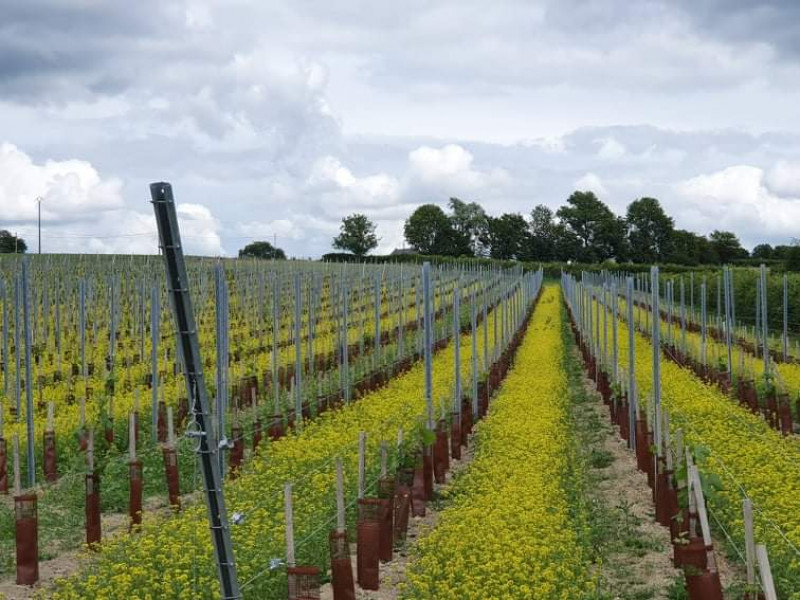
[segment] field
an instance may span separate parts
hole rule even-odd
[[[628,297],[625,277],[610,274],[543,280],[543,271],[452,262],[437,266],[191,259],[187,264],[212,425],[213,457],[221,475],[240,598],[563,598],[745,598],[762,590],[783,599],[800,598],[800,448],[796,435],[800,367],[768,336],[773,359],[764,362],[762,329],[732,324],[729,366],[726,319],[713,319],[674,294],[660,286],[657,304],[640,277]],[[187,386],[161,257],[47,256],[0,260],[3,376],[0,435],[0,540],[0,593],[10,598],[220,598],[220,576],[211,537],[194,417],[196,395]],[[37,508],[22,507],[34,495]]]

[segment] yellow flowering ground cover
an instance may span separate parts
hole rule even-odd
[[[477,426],[477,447],[474,461],[451,488],[452,504],[442,512],[438,525],[418,544],[416,560],[411,565],[405,597],[445,599],[494,599],[535,598],[577,600],[591,595],[596,587],[589,571],[589,551],[581,544],[580,525],[570,517],[569,479],[572,457],[568,380],[563,364],[562,314],[557,286],[546,287],[511,371],[492,404],[488,418]]]
[[[717,520],[730,535],[739,549],[744,548],[744,534],[742,518],[742,501],[744,492],[751,497],[756,508],[756,540],[767,545],[780,597],[795,600],[800,599],[800,471],[800,440],[795,436],[784,438],[763,420],[724,395],[714,386],[707,385],[690,371],[670,362],[664,357],[661,364],[662,402],[669,411],[673,433],[680,427],[688,444],[706,449],[710,455],[699,463],[702,471],[719,476],[723,488],[708,494],[713,526]],[[652,392],[652,344],[638,333],[636,339],[636,375],[641,402],[645,405]],[[628,335],[626,322],[619,321],[620,365],[626,370],[628,363]]]
[[[764,368],[763,358],[755,356],[734,341],[732,345],[732,363],[734,376],[739,377],[743,376],[758,381],[763,378]],[[800,364],[790,363],[779,363],[771,365],[777,375],[778,387],[796,398],[800,393]],[[706,341],[707,363],[727,369],[728,356],[726,343],[716,340],[709,335]],[[701,356],[702,340],[701,333],[686,331],[687,352],[696,358]],[[679,319],[673,321],[672,334],[675,339],[675,345],[680,348],[682,341]],[[660,325],[662,343],[668,340],[669,324],[662,318]],[[637,306],[635,310],[639,317],[642,326],[645,325],[644,307]],[[621,301],[621,311],[624,310],[624,301]]]
[[[233,541],[239,579],[245,598],[286,598],[285,569],[269,570],[270,559],[285,557],[283,486],[288,480],[294,483],[294,514],[298,564],[313,564],[324,566],[327,562],[327,534],[335,524],[334,459],[341,456],[344,464],[347,502],[355,498],[359,431],[367,432],[368,479],[373,479],[378,465],[378,448],[381,440],[393,445],[400,427],[410,441],[419,436],[419,426],[425,413],[423,365],[417,364],[409,372],[394,379],[386,386],[335,412],[328,412],[305,426],[301,434],[287,437],[266,447],[265,452],[247,466],[241,477],[225,487],[229,515],[240,512],[244,522],[233,527]],[[86,564],[82,571],[58,583],[51,596],[58,599],[99,598],[215,598],[219,591],[204,505],[194,505],[178,516],[168,519],[146,519],[141,532],[133,536],[122,536],[105,543],[97,556]],[[450,410],[454,375],[453,352],[447,349],[434,357],[434,399]],[[471,357],[471,335],[460,337],[462,372],[469,373]],[[493,331],[490,321],[489,338],[493,344]]]
[[[151,338],[148,332],[144,340],[144,360],[126,365],[125,360],[140,352],[139,333],[130,326],[131,308],[124,313],[124,321],[117,326],[122,335],[115,356],[116,387],[112,405],[106,392],[107,376],[101,367],[109,354],[109,326],[101,306],[87,313],[87,318],[101,322],[95,333],[87,326],[86,361],[96,366],[94,373],[85,379],[81,375],[72,379],[66,375],[71,365],[66,359],[60,365],[54,357],[54,335],[50,336],[47,348],[50,352],[34,367],[34,375],[44,377],[48,383],[36,391],[34,426],[37,453],[41,453],[41,439],[46,426],[46,403],[53,402],[55,407],[54,430],[57,434],[59,455],[66,458],[78,454],[74,439],[80,427],[80,398],[86,397],[86,387],[93,389],[85,404],[85,422],[90,426],[101,428],[101,415],[112,410],[119,429],[125,431],[127,415],[134,410],[138,393],[141,426],[149,431],[151,399],[152,391],[143,384],[146,375],[150,374]],[[229,375],[231,383],[246,375],[271,373],[273,359],[272,350],[266,346],[264,337],[272,338],[271,327],[266,336],[253,335],[253,323],[241,316],[247,310],[238,306],[238,298],[234,293],[232,300],[231,338],[235,341],[234,347],[249,358],[233,362]],[[183,372],[174,373],[163,349],[168,346],[174,350],[173,325],[169,307],[162,302],[161,343],[158,357],[162,395],[167,404],[176,405],[179,398],[186,395]],[[338,337],[331,299],[322,309],[315,334],[315,353],[333,352]],[[26,450],[24,391],[19,421],[11,414],[11,407],[14,402],[14,385],[12,380],[7,398],[0,397],[0,410],[4,411],[5,437],[10,439],[19,434],[22,454]],[[279,368],[293,365],[296,359],[295,348],[291,342],[293,311],[283,308],[279,336],[280,345],[275,359]],[[208,308],[204,311],[198,311],[199,333],[203,356],[209,364],[216,364],[216,328]],[[357,299],[353,311],[358,316],[361,301],[366,305],[363,330],[371,336],[374,330],[372,295]],[[80,341],[77,331],[68,326],[62,326],[65,352],[71,352],[78,363]],[[387,311],[380,319],[381,331],[395,333],[400,319],[399,311]],[[412,324],[416,319],[414,288],[406,296],[403,317],[405,324]],[[348,342],[353,345],[361,339],[362,328],[353,318],[348,331]],[[271,412],[273,399],[264,395],[262,402],[266,412]],[[382,353],[396,354],[396,341],[392,340],[390,346],[382,349]],[[303,336],[307,335],[308,312],[303,313]],[[206,383],[213,385],[213,371],[207,368]],[[301,347],[301,357],[306,359],[309,347],[306,342]],[[63,376],[62,381],[53,381],[53,375],[59,368]],[[406,343],[408,348],[414,336],[406,331]],[[9,378],[13,380],[14,359],[12,355]],[[358,359],[352,361],[351,368],[354,373],[359,366]],[[62,310],[66,315],[72,307],[66,304]],[[282,396],[282,402],[291,407],[291,401]],[[435,294],[434,302],[445,299]],[[45,324],[40,319],[39,328]],[[56,323],[50,322],[51,330]]]

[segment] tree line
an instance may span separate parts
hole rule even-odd
[[[418,207],[405,223],[404,231],[406,240],[413,249],[423,254],[440,254],[450,256],[483,256],[497,259],[531,261],[596,263],[607,261],[645,263],[670,263],[688,265],[727,263],[750,256],[733,232],[715,230],[708,237],[676,228],[673,219],[667,215],[657,199],[646,197],[631,202],[624,217],[618,216],[591,191],[575,191],[556,212],[544,205],[536,205],[529,214],[505,213],[497,217],[489,215],[477,202],[468,203],[453,197],[449,202],[449,214],[436,205],[428,204]]]
[[[648,197],[640,198],[630,203],[624,216],[618,216],[591,191],[575,191],[556,212],[544,205],[536,205],[529,214],[505,213],[495,217],[488,214],[479,203],[450,198],[447,213],[437,205],[427,204],[418,207],[405,222],[404,233],[408,245],[418,253],[451,256],[477,256],[497,259],[542,262],[562,262],[597,263],[607,261],[642,263],[666,263],[690,266],[713,264],[725,264],[751,258],[763,260],[775,259],[800,264],[800,249],[796,244],[773,247],[767,244],[756,245],[751,255],[732,231],[714,230],[707,236],[676,228],[673,218],[666,214],[658,199]]]
[[[478,257],[535,262],[557,262],[598,263],[607,262],[651,264],[656,263],[690,266],[726,264],[751,259],[762,261],[784,261],[789,270],[800,270],[800,247],[797,243],[775,246],[759,244],[750,252],[742,246],[736,234],[730,231],[714,230],[708,236],[675,227],[674,219],[667,214],[657,199],[644,196],[630,203],[624,216],[618,216],[591,191],[574,191],[557,211],[541,204],[534,207],[529,214],[507,213],[492,217],[478,202],[466,202],[454,197],[449,199],[447,212],[436,204],[419,205],[404,223],[404,237],[411,250],[417,254],[453,257]],[[362,257],[378,246],[376,226],[366,215],[357,213],[343,218],[339,234],[333,240],[333,247]]]

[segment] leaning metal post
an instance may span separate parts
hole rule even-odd
[[[222,595],[225,600],[241,598],[237,577],[218,462],[215,455],[218,451],[217,442],[209,412],[206,387],[204,382],[198,335],[189,292],[189,284],[181,242],[171,184],[163,182],[150,184],[150,188],[167,275],[168,291],[173,300],[172,305],[179,346],[182,352],[186,388],[192,396],[192,409],[195,431],[191,432],[198,440],[197,454],[201,465],[210,524]]]

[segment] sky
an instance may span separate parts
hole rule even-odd
[[[403,246],[402,223],[422,202],[446,205],[450,196],[481,203],[489,214],[530,211],[538,203],[558,208],[575,189],[592,190],[619,215],[636,197],[656,196],[679,227],[706,235],[715,229],[733,230],[748,248],[762,242],[781,244],[800,236],[800,91],[800,4],[793,0],[752,1],[738,0],[492,0],[378,2],[362,0],[331,2],[251,0],[141,0],[133,4],[92,0],[0,0],[0,227],[21,234],[36,251],[37,198],[41,198],[43,252],[156,253],[158,239],[147,184],[156,181],[172,182],[187,252],[230,256],[255,239],[275,240],[290,256],[317,257],[329,250],[344,215],[363,212],[378,225],[379,253]]]

